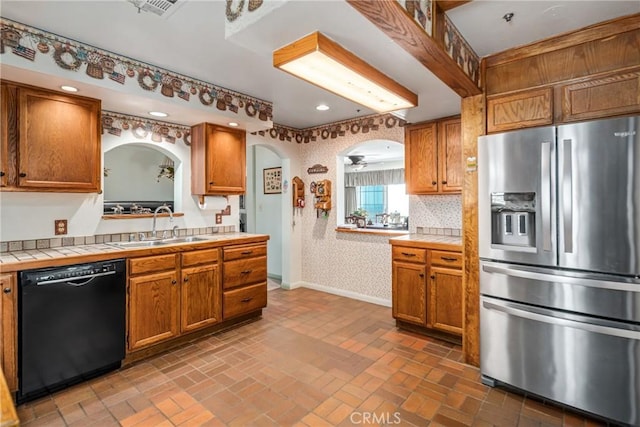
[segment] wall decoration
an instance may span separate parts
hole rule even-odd
[[[471,80],[479,87],[481,86],[480,69],[479,71],[480,61],[478,56],[462,36],[447,16],[444,13],[444,38],[443,42],[446,53],[451,57]]]
[[[231,207],[232,206],[228,205],[224,208],[226,209],[221,210],[220,213],[225,216],[231,215]]]
[[[13,53],[32,62],[37,54],[50,56],[55,64],[64,70],[79,71],[84,65],[86,74],[93,78],[102,80],[106,77],[115,84],[124,85],[127,78],[135,78],[142,91],[159,92],[163,95],[170,98],[176,97],[186,102],[199,102],[204,106],[215,105],[220,110],[253,117],[258,113],[258,119],[262,121],[272,121],[272,103],[221,87],[214,84],[195,79],[123,56],[102,50],[96,47],[37,29],[5,18],[0,18],[1,37],[0,42],[0,54],[5,54],[5,47],[10,47]],[[190,95],[198,94],[197,101],[192,101]]]
[[[282,191],[282,174],[281,167],[276,167],[272,168],[267,168],[263,170],[264,194],[280,194]]]
[[[123,131],[131,134],[135,139],[146,139],[150,132],[152,136],[151,139],[155,142],[163,142],[175,143],[177,139],[182,139],[186,146],[190,145],[190,137],[191,127],[134,116],[121,114],[108,111],[102,111],[102,133],[108,133],[120,137]]]
[[[328,167],[320,164],[315,164],[315,165],[307,169],[307,173],[312,174],[327,173],[328,171]]]
[[[304,129],[297,129],[276,124],[274,124],[272,129],[251,133],[254,135],[269,136],[273,139],[277,139],[281,141],[294,141],[299,144],[302,143],[307,143],[321,139],[321,140],[334,139],[350,134],[368,133],[370,131],[376,131],[382,126],[388,128],[392,128],[398,126],[403,127],[407,122],[391,114],[377,114],[323,125]]]
[[[432,36],[433,30],[433,26],[434,6],[435,0],[397,0],[399,3],[409,14],[425,31],[430,36]]]

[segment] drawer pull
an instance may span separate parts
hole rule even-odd
[[[249,274],[253,271],[251,270],[245,270],[241,271],[241,274]]]
[[[247,303],[250,302],[253,298],[254,297],[250,297],[246,298],[244,298],[240,301],[243,303]]]
[[[444,261],[454,262],[452,261],[456,261],[459,259],[452,257],[442,257],[440,258]]]
[[[402,252],[402,255],[409,257],[415,257],[416,255],[417,254],[413,253]]]
[[[249,251],[242,251],[241,254],[243,255],[247,255],[252,254],[253,251],[251,250],[247,250]]]
[[[424,278],[425,275],[422,273],[421,274],[420,272],[419,277]]]

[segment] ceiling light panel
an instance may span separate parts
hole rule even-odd
[[[274,66],[327,90],[381,113],[410,108],[417,105],[417,95],[407,89],[339,45],[318,32],[316,32],[280,49],[276,50],[273,55]]]

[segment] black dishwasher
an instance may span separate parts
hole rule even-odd
[[[126,280],[125,261],[123,259],[20,272],[20,292],[18,302],[19,322],[18,326],[19,384],[17,399],[19,403],[34,399],[67,386],[118,368],[125,355],[125,326]]]

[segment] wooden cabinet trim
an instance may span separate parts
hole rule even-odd
[[[517,129],[526,127],[546,125],[553,123],[553,88],[551,87],[537,89],[487,97],[487,130],[489,133]]]
[[[598,76],[577,82],[561,85],[557,88],[561,104],[559,122],[567,122],[591,119],[624,114],[630,114],[640,112],[640,70],[626,73],[612,73],[602,76]]]

